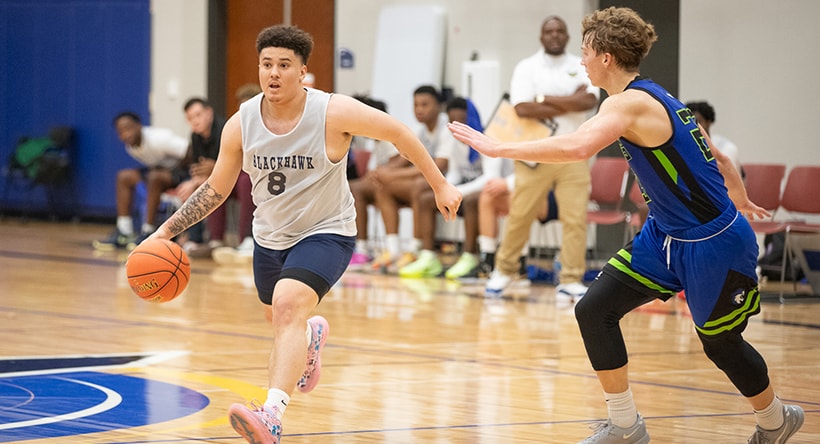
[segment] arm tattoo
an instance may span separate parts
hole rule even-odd
[[[206,182],[192,194],[190,198],[184,202],[182,206],[170,218],[167,227],[173,237],[181,233],[191,226],[203,219],[223,202],[224,196],[218,193]]]

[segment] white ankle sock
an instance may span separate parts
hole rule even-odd
[[[767,407],[760,411],[756,410],[754,412],[757,424],[762,428],[766,430],[775,430],[781,427],[784,422],[783,409],[783,405],[779,398],[775,397],[771,404]]]
[[[358,253],[367,254],[368,250],[368,241],[365,239],[357,239],[356,242],[355,247],[355,251]]]
[[[491,237],[480,235],[477,240],[479,245],[480,252],[485,253],[494,253],[497,248],[497,240]]]
[[[386,248],[393,258],[397,258],[400,254],[401,247],[400,246],[400,240],[398,234],[387,234],[385,237]]]
[[[419,252],[418,257],[419,260],[423,259],[426,260],[432,260],[437,259],[437,254],[433,251],[424,249]]]
[[[276,406],[276,410],[278,413],[277,418],[280,419],[284,413],[290,400],[290,398],[286,393],[281,390],[274,388],[268,389],[268,396],[265,405],[272,408]]]
[[[625,392],[614,394],[604,392],[610,419],[614,425],[624,428],[632,427],[637,422],[637,411],[631,391],[631,389],[627,389]]]
[[[134,235],[133,221],[131,216],[118,216],[116,222],[117,229],[124,235]]]

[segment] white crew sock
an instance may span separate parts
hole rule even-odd
[[[274,388],[268,389],[268,395],[265,405],[269,407],[273,410],[274,406],[277,413],[277,417],[280,421],[290,400],[290,398],[286,393],[281,390]]]
[[[780,428],[784,422],[783,405],[779,398],[775,397],[771,404],[767,407],[759,411],[755,410],[754,412],[757,424],[762,428],[766,430],[775,430]]]
[[[421,249],[423,243],[421,239],[420,239],[415,238],[410,241],[410,246],[409,244],[410,250],[408,251],[414,254],[418,253]]]
[[[148,234],[152,233],[157,230],[156,229],[156,228],[153,224],[145,223],[141,226],[142,234]]]
[[[628,389],[624,392],[615,394],[605,393],[605,398],[610,418],[613,424],[619,427],[626,428],[632,427],[637,422],[637,409],[632,394],[631,389]]]
[[[400,254],[400,240],[398,234],[386,234],[385,240],[386,248],[388,252],[393,258],[397,258]]]
[[[368,253],[368,241],[365,239],[357,239],[356,242],[355,247],[355,251],[359,253],[366,254]]]
[[[134,235],[133,220],[131,216],[118,216],[116,221],[116,225],[119,232],[125,235]]]
[[[497,249],[497,239],[488,236],[479,235],[477,239],[479,247],[479,251],[482,253],[494,253]]]

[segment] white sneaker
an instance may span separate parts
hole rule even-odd
[[[227,247],[223,247],[215,248],[211,253],[214,260],[217,264],[224,265],[248,265],[252,264],[253,258],[254,242],[251,237],[246,237],[237,248]]]
[[[574,282],[566,284],[559,284],[556,288],[556,295],[560,297],[565,297],[570,299],[574,301],[579,299],[583,297],[586,292],[588,287],[583,284],[579,282]]]
[[[237,246],[237,251],[240,253],[252,256],[254,249],[255,245],[254,241],[252,237],[249,236],[244,238],[242,242]]]
[[[500,297],[505,289],[514,281],[518,278],[514,275],[507,275],[496,269],[491,274],[485,286],[485,297]]]

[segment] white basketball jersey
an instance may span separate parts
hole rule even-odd
[[[253,200],[256,206],[253,222],[253,235],[258,244],[269,249],[281,250],[289,248],[308,236],[321,233],[330,233],[348,236],[356,235],[354,200],[349,188],[346,175],[346,158],[334,164],[327,157],[325,139],[327,106],[331,95],[320,90],[308,89],[307,99],[301,120],[289,133],[280,135],[274,134],[265,127],[261,114],[261,102],[265,95],[260,94],[242,104],[239,111],[244,153],[243,168],[251,178]]]

